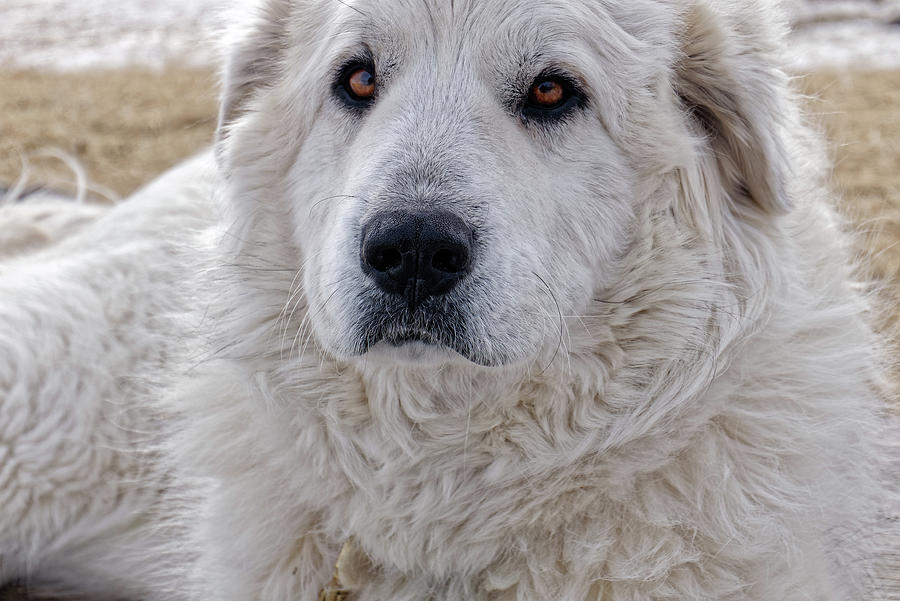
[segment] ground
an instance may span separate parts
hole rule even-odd
[[[0,185],[13,183],[22,171],[21,155],[29,156],[48,148],[56,148],[72,155],[84,165],[93,184],[123,197],[172,165],[208,144],[214,131],[216,110],[215,77],[208,71],[122,71],[58,74],[47,72],[0,72],[0,181]],[[31,178],[33,184],[45,184],[64,190],[70,189],[73,175],[59,160],[31,158],[35,172]]]

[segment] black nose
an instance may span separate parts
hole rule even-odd
[[[411,212],[395,211],[375,215],[362,228],[361,258],[363,271],[385,292],[404,296],[411,310],[427,298],[447,293],[469,273],[472,256],[473,230],[460,218],[446,211]]]

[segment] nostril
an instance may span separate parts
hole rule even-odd
[[[402,264],[402,254],[397,248],[391,247],[379,247],[366,254],[366,262],[375,270],[381,272],[386,272],[401,266]]]
[[[465,270],[468,264],[468,254],[463,248],[458,249],[441,249],[434,253],[431,262],[431,267],[440,272],[455,274]]]
[[[392,211],[375,214],[361,227],[360,260],[363,271],[382,291],[403,297],[411,310],[415,310],[425,299],[446,294],[468,275],[473,263],[473,229],[457,215],[443,211]]]

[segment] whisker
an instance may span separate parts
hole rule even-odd
[[[564,320],[559,303],[552,289],[543,277],[533,271],[531,273],[540,280],[547,290],[555,305],[558,314],[559,328],[559,341],[553,355],[547,365],[538,375],[542,374],[550,367],[564,345],[564,333],[565,329]]]
[[[366,13],[342,0],[334,0],[337,2],[365,17],[367,16]]]
[[[316,307],[310,307],[307,311],[292,341],[291,347],[288,354],[289,359],[293,356],[294,350],[301,335],[309,322],[315,315],[324,310],[326,305],[334,296],[338,291],[342,282],[354,276],[350,274],[331,284],[334,288],[328,296]],[[308,332],[308,336],[299,349],[297,356],[297,360],[301,359],[312,332],[311,327]]]
[[[320,204],[329,200],[340,199],[353,199],[358,198],[354,195],[346,195],[340,194],[323,198],[317,201],[311,205],[308,212],[308,216],[311,216],[314,209]]]

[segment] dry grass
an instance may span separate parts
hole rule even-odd
[[[0,172],[0,184],[13,182],[21,172],[20,152],[29,155],[48,147],[55,147],[73,155],[86,167],[91,181],[124,196],[181,159],[209,143],[215,126],[216,104],[214,77],[208,72],[174,71],[163,73],[116,71],[85,74],[0,73]],[[33,158],[35,170],[32,181],[65,190],[72,188],[72,173],[57,160]]]
[[[900,71],[863,73],[820,73],[808,76],[800,81],[804,90],[811,95],[811,111],[818,116],[828,135],[834,160],[834,184],[841,194],[841,208],[864,232],[864,250],[872,277],[885,285],[885,298],[889,309],[885,325],[898,339],[900,332]]]
[[[884,241],[885,248],[900,239],[900,71],[867,73],[822,73],[810,75],[800,80],[803,89],[812,96],[811,110],[822,122],[831,142],[834,161],[834,180],[844,197],[843,206],[852,215],[864,218],[877,218],[890,227],[884,233],[893,239]],[[885,275],[900,276],[900,249],[894,247],[893,260],[885,265]]]

